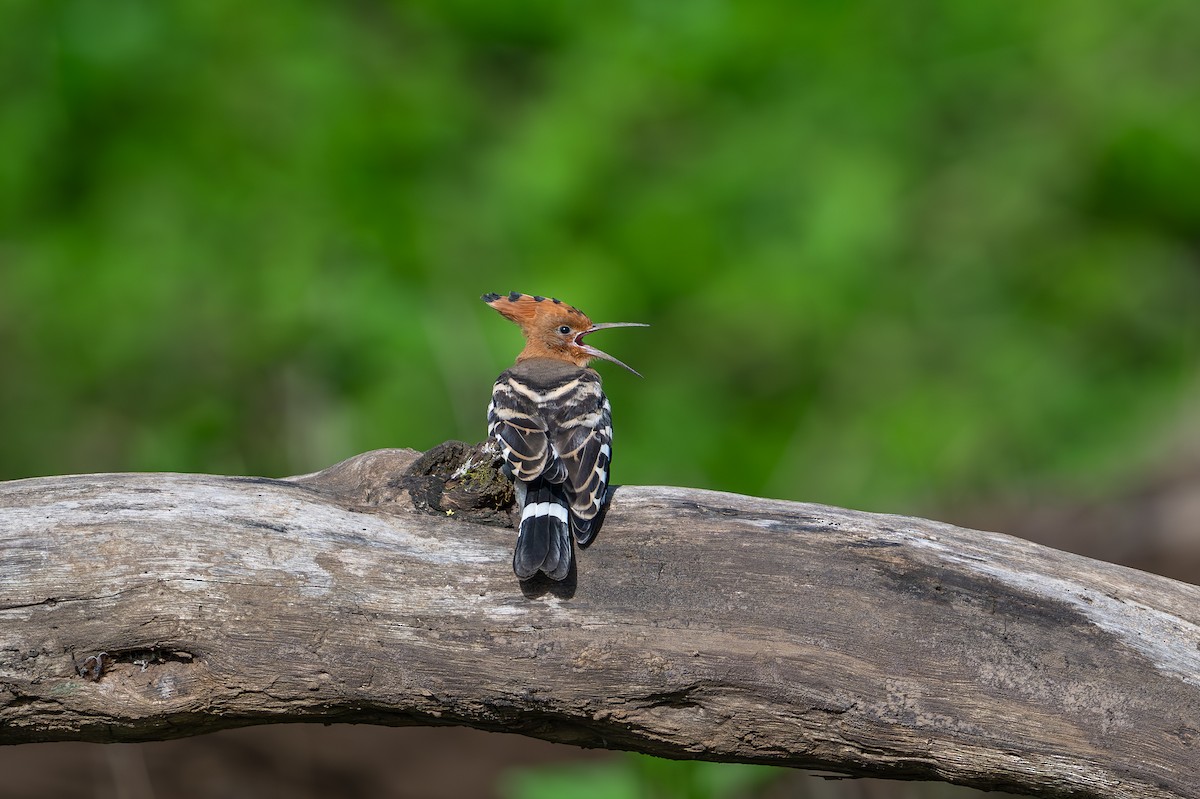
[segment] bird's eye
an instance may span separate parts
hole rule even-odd
[[[567,325],[563,325],[558,328],[558,332],[563,335],[567,335],[571,332],[571,328]]]

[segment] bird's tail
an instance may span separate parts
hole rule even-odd
[[[569,505],[560,485],[538,478],[527,485],[513,562],[514,573],[522,580],[529,579],[541,571],[554,580],[563,580],[569,572],[573,554],[569,522]]]

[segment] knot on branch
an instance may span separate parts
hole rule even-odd
[[[454,440],[443,443],[425,453],[410,465],[401,480],[401,486],[410,493],[414,507],[434,514],[461,517],[474,522],[498,526],[514,526],[510,514],[515,501],[513,483],[499,471],[500,458],[498,450],[491,441],[473,445]]]
[[[515,499],[512,482],[500,472],[499,452],[490,441],[473,445],[453,440],[442,443],[423,454],[410,449],[379,449],[355,456],[319,472],[289,479],[346,506],[385,507],[410,504],[414,508],[437,516],[449,516],[486,525],[512,527]]]

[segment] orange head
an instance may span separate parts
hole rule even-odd
[[[601,329],[617,327],[648,326],[640,323],[609,323],[593,324],[587,316],[577,309],[556,299],[513,292],[507,295],[491,293],[482,296],[482,300],[507,318],[520,326],[527,343],[517,360],[539,357],[551,358],[570,362],[584,368],[594,357],[611,361],[638,375],[635,370],[613,357],[583,342],[584,336]]]

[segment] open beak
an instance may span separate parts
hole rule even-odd
[[[596,331],[610,328],[629,327],[648,327],[649,325],[642,323],[602,323],[594,325],[576,336],[575,343],[591,356],[612,362],[628,370],[637,376],[642,377],[636,370],[612,356],[583,342],[584,337]]]

